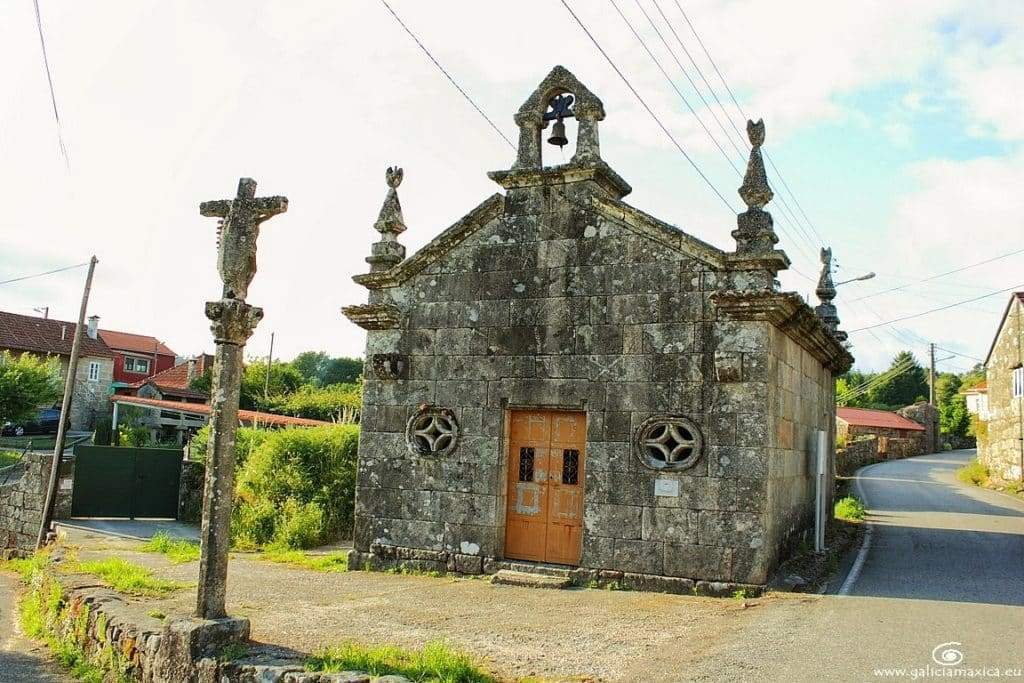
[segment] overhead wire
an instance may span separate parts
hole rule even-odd
[[[65,162],[66,167],[70,167],[70,162],[66,147],[63,138],[61,122],[46,45],[40,9],[38,0],[33,0],[38,33],[39,35],[45,71],[47,79],[56,126],[58,142],[60,150]]]
[[[855,329],[849,330],[850,333],[862,331],[902,321],[920,317],[984,299],[1003,293],[1019,289],[1024,288],[1024,282],[1013,286],[1002,289],[983,295],[925,311],[900,317],[874,325],[867,326]]]
[[[561,3],[616,73],[674,145],[713,192],[726,206],[731,213],[736,213],[729,202],[714,185],[687,152],[683,148],[615,63],[571,7],[566,0],[560,0]]]
[[[909,288],[917,284],[926,282],[957,273],[982,265],[1013,256],[1024,252],[1023,248],[987,259],[951,270],[929,276],[910,283],[871,293],[854,300],[858,301]]]
[[[0,281],[0,285],[3,285],[35,278],[86,266],[90,263],[88,262],[84,262],[82,263],[76,264],[34,274],[22,276]]]
[[[397,22],[414,41],[431,61],[466,100],[486,121],[514,151],[516,147],[494,122],[490,119],[476,103],[439,62],[394,10],[386,0],[380,0]]]

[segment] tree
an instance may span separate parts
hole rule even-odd
[[[330,360],[321,378],[321,386],[342,383],[354,383],[363,373],[363,360],[354,358],[342,357],[329,359]]]
[[[273,412],[307,418],[342,423],[353,423],[358,419],[361,403],[362,383],[352,383],[350,384],[333,384],[325,387],[303,386],[293,393],[272,398],[269,407]]]
[[[890,377],[873,387],[868,394],[870,404],[892,407],[902,407],[913,403],[928,395],[928,387],[925,371],[909,351],[901,351],[893,360],[889,367],[889,371],[900,369]]]
[[[299,354],[291,363],[299,372],[303,377],[306,383],[318,386],[322,386],[322,380],[331,361],[330,355],[322,351],[306,351]]]
[[[266,362],[251,362],[244,368],[241,384],[240,407],[244,409],[257,410],[265,409],[268,402],[264,399],[267,373],[267,367]],[[269,386],[265,395],[273,397],[292,393],[305,383],[301,373],[289,363],[277,361],[271,365]]]
[[[0,424],[8,421],[17,423],[31,419],[40,407],[51,405],[61,396],[62,386],[60,375],[59,362],[53,358],[41,358],[28,354],[14,355],[4,350],[0,355]]]

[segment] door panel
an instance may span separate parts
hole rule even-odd
[[[512,413],[509,445],[508,500],[505,555],[513,558],[569,564],[577,564],[580,556],[583,501],[583,476],[586,423],[584,414],[549,411],[529,412],[517,411]]]

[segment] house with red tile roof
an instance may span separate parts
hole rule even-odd
[[[99,336],[95,318],[90,318],[81,340],[81,354],[75,378],[68,427],[73,430],[90,430],[94,428],[97,417],[107,411],[107,399],[110,394],[116,355]],[[24,315],[0,311],[0,352],[5,350],[18,355],[26,353],[41,357],[51,357],[59,360],[61,376],[66,378],[70,360],[72,344],[75,334],[76,323],[41,317]]]
[[[98,334],[108,348],[116,354],[113,375],[115,389],[133,384],[171,368],[175,365],[176,355],[166,344],[151,336],[103,329],[99,329]],[[94,316],[90,321],[94,319],[98,322],[98,317]]]
[[[926,426],[897,413],[881,410],[850,407],[838,407],[836,421],[838,439],[848,444],[857,438],[870,436],[879,437],[878,453],[885,456],[889,452],[888,444],[891,439],[914,442],[899,449],[900,455],[916,455],[926,452],[925,442],[928,435]]]
[[[121,395],[130,395],[163,400],[170,400],[194,403],[205,403],[209,398],[207,393],[190,388],[193,380],[208,371],[212,371],[213,356],[209,354],[200,354],[152,376],[122,388],[116,392]]]

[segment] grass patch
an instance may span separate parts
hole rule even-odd
[[[29,573],[25,582],[32,587],[18,604],[18,615],[22,630],[28,637],[45,643],[56,660],[76,679],[85,683],[128,682],[128,664],[102,635],[97,637],[104,646],[90,657],[83,648],[89,624],[90,610],[88,606],[81,606],[76,613],[66,601],[60,584],[43,573],[39,564],[33,565],[29,559],[20,566]],[[99,634],[106,634],[106,618],[100,613],[95,620],[95,631]]]
[[[221,661],[228,662],[237,660],[247,656],[249,653],[249,646],[245,644],[236,642],[231,642],[224,647],[220,652],[218,657]]]
[[[21,452],[10,450],[0,450],[0,469],[13,465],[21,460]]]
[[[348,570],[346,552],[334,552],[322,555],[315,555],[296,550],[270,549],[257,556],[267,561],[291,565],[319,572],[344,572]]]
[[[389,567],[385,572],[386,574],[413,576],[424,576],[432,578],[439,578],[443,576],[443,572],[436,570],[426,570],[404,565]]]
[[[53,435],[28,435],[20,437],[12,436],[8,436],[0,437],[0,448],[4,448],[15,449],[19,451],[23,450],[31,443],[33,450],[45,450],[52,451],[56,443],[56,437]]]
[[[407,650],[391,645],[369,647],[352,642],[347,642],[315,652],[306,662],[306,670],[319,672],[342,671],[363,671],[375,676],[400,675],[421,683],[495,683],[496,679],[478,665],[465,653],[452,649],[440,642],[429,643],[421,649]]]
[[[156,609],[152,609],[147,612],[147,615],[153,618],[160,620],[166,619],[166,614],[160,610]]]
[[[957,470],[956,474],[958,479],[965,484],[977,486],[984,486],[987,482],[989,478],[989,470],[975,458],[962,467]]]
[[[159,532],[142,546],[142,551],[164,554],[175,564],[189,562],[198,560],[200,556],[200,549],[199,544],[189,540],[173,538],[165,532]]]
[[[69,566],[68,571],[86,573],[95,575],[116,591],[130,595],[141,596],[158,597],[185,587],[182,583],[153,577],[151,571],[146,568],[119,558],[110,558],[102,560],[76,563]]]
[[[15,572],[19,574],[22,582],[28,585],[34,573],[43,569],[50,560],[47,550],[43,550],[27,558],[14,558],[6,560],[0,560],[0,569]]]
[[[864,519],[866,515],[866,511],[862,502],[857,498],[853,496],[846,496],[835,503],[834,512],[834,516],[839,519],[855,521],[860,521]]]

